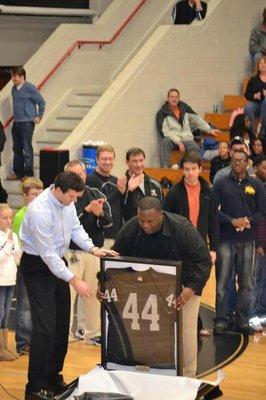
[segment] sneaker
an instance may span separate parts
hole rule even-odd
[[[203,396],[203,399],[206,400],[212,400],[217,398],[223,395],[223,393],[219,387],[220,386],[217,386],[215,387],[208,393]]]
[[[91,338],[86,340],[85,343],[89,345],[100,346],[101,346],[101,336],[96,336],[98,337]]]
[[[13,175],[8,176],[6,179],[10,181],[20,180],[20,176],[19,178],[16,174],[11,174]]]
[[[83,329],[79,329],[75,332],[74,336],[80,340],[85,340],[85,333]]]
[[[176,163],[174,164],[173,164],[171,168],[174,169],[179,169],[179,165]]]

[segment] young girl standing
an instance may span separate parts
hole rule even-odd
[[[0,203],[0,361],[8,361],[16,359],[18,357],[7,348],[8,330],[8,317],[16,280],[16,272],[17,268],[16,265],[19,260],[20,252],[19,244],[17,235],[11,231],[12,221],[12,211],[8,205]]]

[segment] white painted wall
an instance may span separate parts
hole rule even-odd
[[[196,23],[190,26],[160,26],[110,86],[94,108],[94,112],[87,115],[72,134],[61,146],[71,148],[72,155],[78,152],[79,142],[87,139],[103,140],[113,145],[117,152],[117,160],[114,172],[121,173],[125,168],[124,158],[126,150],[132,146],[140,146],[145,150],[147,157],[147,166],[154,166],[159,164],[159,158],[158,137],[155,126],[155,115],[165,98],[167,90],[171,87],[177,87],[181,92],[182,99],[189,104],[202,115],[206,112],[211,112],[213,104],[222,102],[224,94],[230,94],[239,93],[242,80],[246,75],[249,63],[248,46],[248,41],[251,29],[260,17],[265,4],[263,0],[210,0],[208,15],[205,21]],[[73,139],[79,133],[79,141]]]
[[[86,45],[76,50],[67,59],[57,72],[49,81],[42,91],[47,103],[45,117],[49,115],[59,100],[70,88],[83,85],[95,87],[98,83],[107,87],[115,75],[132,57],[161,22],[170,23],[170,11],[175,1],[148,0],[113,44],[104,46],[100,50],[98,45]],[[41,81],[76,40],[109,40],[139,3],[141,0],[114,0],[98,21],[94,25],[63,24],[55,31],[29,60],[25,65],[28,80],[35,84]],[[11,82],[0,93],[0,119],[5,122],[12,113],[10,101]],[[11,140],[9,139],[2,158],[4,168],[11,160]],[[35,141],[42,132],[42,124],[35,130],[34,139]]]
[[[8,66],[23,65],[39,48],[42,44],[61,23],[82,23],[82,18],[41,17],[4,15],[0,15],[0,66]],[[86,24],[89,24],[89,18],[86,19]]]
[[[47,112],[51,111],[54,105],[69,87],[91,84],[97,82],[108,85],[113,80],[101,99],[62,145],[69,148],[72,156],[77,154],[81,142],[87,139],[102,139],[114,146],[117,151],[116,173],[124,171],[124,155],[129,146],[141,145],[147,153],[147,165],[156,165],[158,158],[157,135],[154,122],[155,113],[161,105],[169,88],[175,86],[180,89],[182,98],[200,113],[211,110],[213,103],[220,103],[224,94],[238,92],[242,79],[246,74],[248,62],[248,38],[251,29],[262,12],[264,5],[263,0],[209,0],[207,18],[202,22],[196,22],[189,26],[161,26],[152,34],[155,28],[162,23],[169,23],[171,7],[176,1],[148,0],[142,10],[115,43],[100,50],[96,46],[84,47],[71,56],[60,70],[43,90],[44,95],[48,102]],[[109,38],[126,14],[137,2],[132,0],[115,0],[94,26],[83,27],[62,25],[45,43],[28,62],[26,66],[30,82],[37,82],[49,70],[75,39],[101,39]],[[9,115],[10,109],[8,96],[11,87],[7,87],[0,97],[2,118]],[[10,142],[4,155],[6,164],[11,160]],[[129,64],[124,68],[125,63]]]
[[[89,0],[90,8],[96,10],[97,10],[98,14],[100,15],[104,14],[103,13],[109,5],[110,5],[113,0]]]

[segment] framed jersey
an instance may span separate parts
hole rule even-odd
[[[107,369],[132,370],[148,371],[154,373],[177,375],[182,375],[182,354],[181,311],[176,309],[176,299],[181,291],[181,261],[172,261],[125,257],[117,257],[101,259],[100,285],[103,298],[101,311],[102,341],[102,366]]]

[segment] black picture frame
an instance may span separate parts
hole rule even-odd
[[[143,270],[151,268],[156,268],[157,271],[164,273],[169,273],[169,272],[175,276],[176,288],[176,297],[180,294],[182,287],[181,281],[182,271],[182,261],[152,259],[129,257],[106,257],[101,259],[100,290],[104,294],[105,286],[104,278],[105,272],[108,268],[126,268],[133,265],[137,266],[138,268],[143,267]],[[176,309],[175,338],[175,352],[174,356],[175,360],[175,369],[172,370],[152,369],[145,370],[153,373],[182,376],[183,375],[182,326],[182,311]],[[102,301],[101,306],[101,334],[102,338],[101,355],[101,366],[105,369],[110,370],[114,368],[107,358],[107,340],[108,312]]]

